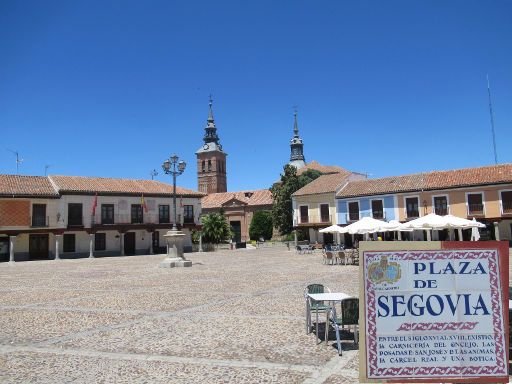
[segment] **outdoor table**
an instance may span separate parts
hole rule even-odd
[[[326,292],[324,293],[318,293],[312,294],[308,293],[307,296],[312,299],[316,301],[327,301],[331,303],[339,302],[343,300],[352,296],[342,292]],[[306,323],[311,316],[310,312],[311,312],[309,301],[308,299],[306,302]],[[326,328],[328,325],[329,318],[329,314],[327,311],[326,316]],[[318,331],[318,324],[316,324],[316,335],[318,340],[318,336],[319,338]]]

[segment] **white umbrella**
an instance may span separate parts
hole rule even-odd
[[[324,233],[346,233],[346,232],[345,228],[337,225],[332,225],[328,227],[320,230],[319,231],[319,232]]]
[[[426,230],[431,229],[441,229],[446,228],[446,221],[442,216],[432,213],[419,218],[415,219],[403,224],[403,228],[422,229]]]
[[[363,217],[362,219],[343,228],[350,234],[366,234],[376,232],[380,232],[387,228],[391,227],[389,223],[369,217]]]
[[[405,231],[409,232],[414,230],[413,229],[404,227],[404,224],[403,224],[396,220],[391,220],[387,223],[388,225],[387,227],[382,229],[381,232],[392,231]]]
[[[431,241],[431,235],[430,230],[438,230],[446,228],[446,220],[444,220],[443,216],[438,215],[434,213],[430,213],[422,217],[412,220],[408,222],[403,225],[405,228],[409,228],[421,230],[427,230],[427,241]]]
[[[474,217],[473,220],[470,220],[451,215],[446,215],[442,217],[446,220],[447,227],[452,228],[476,228],[474,227],[482,228],[486,228],[485,224],[478,222],[477,222]]]

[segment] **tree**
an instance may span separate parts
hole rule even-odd
[[[281,234],[287,234],[291,232],[293,228],[292,194],[323,174],[321,172],[314,170],[307,170],[299,176],[297,174],[297,168],[288,164],[283,167],[284,172],[281,176],[281,182],[273,185],[271,189],[273,201],[272,212],[272,218],[274,226],[279,229]]]
[[[202,216],[201,220],[202,222],[202,230],[203,240],[210,243],[217,244],[226,241],[232,237],[232,232],[228,222],[222,211],[217,213],[212,213]]]
[[[261,238],[268,240],[272,238],[273,229],[272,216],[270,211],[258,211],[254,213],[250,226],[249,231],[249,235],[251,240],[258,240]]]

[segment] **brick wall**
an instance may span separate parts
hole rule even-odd
[[[30,201],[26,200],[0,200],[0,227],[3,226],[9,227],[16,226],[30,226]]]

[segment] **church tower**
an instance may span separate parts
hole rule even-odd
[[[198,191],[207,194],[227,191],[226,158],[227,154],[223,150],[219,140],[213,116],[212,105],[213,100],[210,95],[209,106],[209,112],[203,140],[204,142],[201,148],[196,151],[197,163]]]
[[[297,111],[295,111],[294,116],[294,136],[291,140],[290,146],[291,152],[289,165],[294,166],[297,170],[306,166],[305,159],[303,151],[303,144],[302,140],[299,136],[297,120]]]

